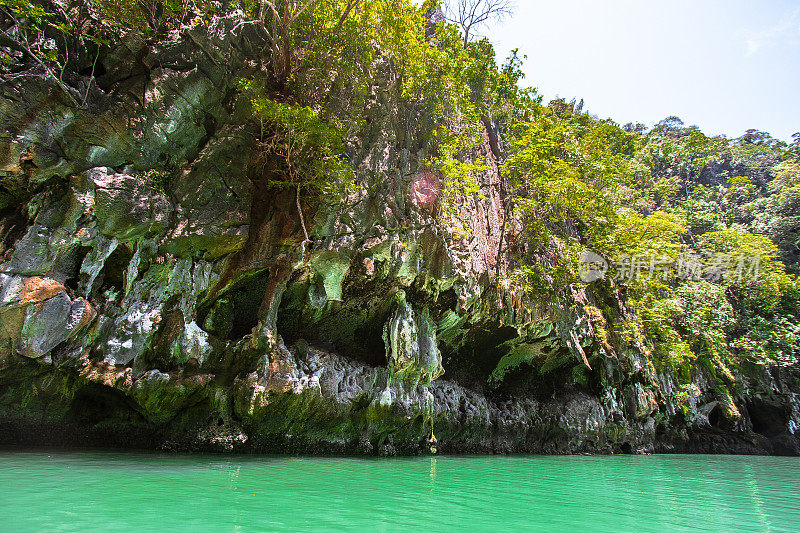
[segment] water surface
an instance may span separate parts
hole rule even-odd
[[[800,458],[705,456],[513,457],[453,457],[386,459],[184,456],[119,453],[25,452],[4,451],[0,453],[0,531],[193,531],[349,530],[374,531],[467,529],[472,531],[537,529],[550,530],[579,530],[595,532],[688,530],[713,531],[800,531]]]

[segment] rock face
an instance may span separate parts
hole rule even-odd
[[[402,380],[412,382],[416,385],[421,382],[428,385],[434,380],[444,374],[441,355],[437,346],[435,327],[426,308],[416,314],[406,300],[405,292],[401,290],[397,294],[398,301],[396,309],[384,326],[383,339],[386,347],[388,365],[392,376]]]
[[[474,158],[488,163],[476,179],[480,194],[459,195],[454,210],[461,222],[449,224],[440,209],[442,180],[421,164],[427,147],[409,132],[420,126],[404,108],[390,65],[377,62],[362,130],[347,139],[347,158],[356,170],[359,187],[338,203],[302,201],[311,237],[306,244],[294,192],[267,188],[254,177],[255,125],[237,99],[236,78],[253,75],[250,29],[233,18],[215,17],[209,28],[192,28],[158,45],[125,43],[101,59],[103,73],[92,86],[85,107],[74,107],[45,75],[3,81],[0,106],[0,247],[0,443],[108,445],[188,450],[388,454],[429,452],[435,436],[437,452],[542,453],[683,451],[799,454],[800,398],[796,368],[751,367],[732,377],[740,386],[728,393],[701,367],[687,379],[653,365],[639,349],[609,346],[590,291],[569,288],[570,298],[556,305],[525,297],[496,277],[513,263],[507,243],[521,236],[506,212],[494,132],[488,130]]]
[[[91,305],[83,298],[72,299],[62,285],[51,279],[34,277],[28,278],[0,274],[3,307],[0,313],[2,341],[14,350],[16,354],[33,359],[45,358],[54,348],[67,341],[93,320],[95,312]]]

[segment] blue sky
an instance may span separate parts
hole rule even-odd
[[[623,123],[639,121],[649,126],[670,115],[680,116],[687,125],[696,124],[706,133],[737,137],[749,128],[761,129],[787,141],[800,129],[800,0],[663,0],[517,0],[514,16],[482,31],[494,41],[500,61],[515,47],[528,57],[523,68],[526,73],[525,83],[537,87],[547,100],[556,96],[584,98],[588,112]]]

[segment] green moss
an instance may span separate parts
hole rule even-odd
[[[231,332],[233,325],[233,321],[234,305],[230,299],[223,297],[216,301],[206,317],[203,325],[203,329],[215,335],[220,338],[227,338]]]
[[[573,367],[572,372],[572,377],[573,383],[583,386],[587,386],[589,377],[588,370],[585,366],[581,364]]]
[[[188,258],[197,257],[198,252],[202,252],[203,259],[212,261],[239,251],[243,248],[247,238],[246,235],[225,235],[219,236],[197,235],[181,236],[170,241],[163,246],[163,253],[180,258]]]
[[[514,346],[502,357],[489,377],[490,382],[498,383],[502,381],[507,373],[517,368],[524,363],[530,364],[542,355],[542,346],[539,344],[521,344]]]
[[[67,371],[43,369],[34,363],[17,361],[14,365],[10,365],[0,373],[0,417],[21,419],[64,421],[71,403],[80,388],[80,382]]]
[[[322,278],[322,282],[325,292],[327,301],[340,301],[342,297],[342,283],[350,268],[350,261],[348,257],[341,253],[325,251],[315,254],[310,261],[313,272]]]
[[[570,350],[564,349],[555,349],[549,353],[540,369],[540,374],[544,375],[563,367],[574,360],[574,356]]]

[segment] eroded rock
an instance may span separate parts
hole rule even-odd
[[[444,374],[441,355],[437,345],[435,327],[426,308],[416,313],[407,302],[405,294],[401,289],[394,297],[396,302],[396,309],[384,327],[383,337],[386,348],[387,359],[392,376],[404,381],[427,384]]]

